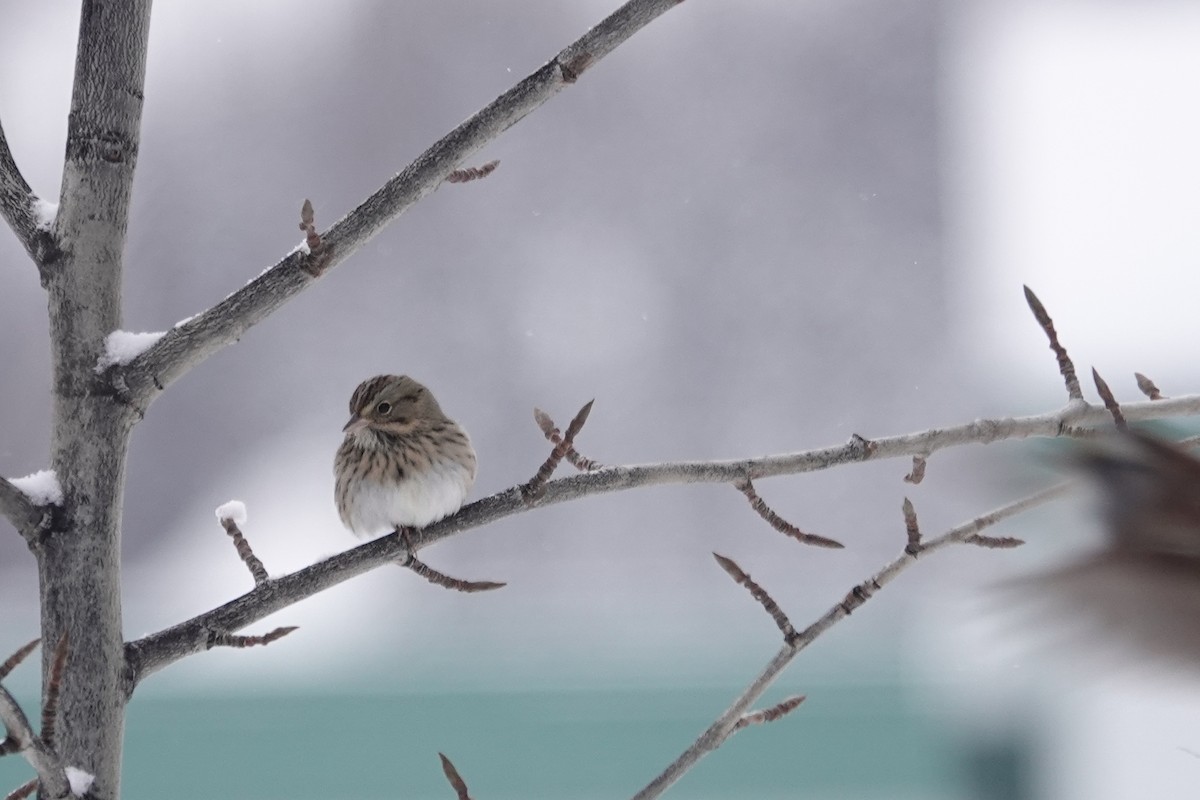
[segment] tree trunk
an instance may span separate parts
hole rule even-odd
[[[59,697],[56,749],[65,763],[95,775],[92,797],[119,797],[126,675],[123,645],[120,581],[121,517],[127,447],[131,429],[140,413],[95,371],[107,335],[121,326],[121,274],[131,187],[139,144],[150,0],[86,1],[82,7],[78,52],[59,211],[54,232],[62,246],[53,261],[40,265],[48,296],[54,383],[52,463],[64,491],[64,514],[35,546],[40,579],[44,695],[56,643],[65,635],[69,638],[69,654]]]

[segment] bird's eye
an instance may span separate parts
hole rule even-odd
[[[376,408],[377,413],[381,415],[386,415],[391,412],[392,407],[391,403],[384,401],[378,404]]]

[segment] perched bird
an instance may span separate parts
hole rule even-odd
[[[1088,639],[1121,645],[1138,660],[1164,662],[1200,670],[1200,461],[1177,446],[1143,432],[1121,431],[1107,438],[1082,444],[1069,460],[1093,482],[1101,496],[1101,510],[1107,541],[1101,549],[1066,567],[1032,579],[1027,583],[1050,599],[1060,614],[1089,625]]]
[[[345,437],[334,458],[335,500],[341,520],[356,535],[366,537],[400,528],[422,528],[458,511],[475,481],[477,458],[466,431],[444,414],[430,390],[408,376],[382,375],[361,382],[349,401],[351,417],[343,429]]]

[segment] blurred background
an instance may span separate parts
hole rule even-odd
[[[1022,282],[1038,291],[1081,369],[1096,365],[1125,401],[1138,399],[1131,372],[1148,372],[1168,395],[1195,392],[1200,371],[1182,345],[1197,336],[1200,24],[1196,3],[1100,1],[768,0],[754,3],[688,2],[669,12],[477,156],[502,163],[486,181],[440,189],[279,313],[181,380],[154,405],[133,436],[125,511],[125,616],[130,639],[172,625],[252,588],[212,509],[233,497],[249,506],[248,538],[273,574],[355,545],[333,511],[331,464],[354,385],[379,372],[405,372],[426,383],[471,434],[481,458],[475,498],[528,479],[549,451],[530,414],[536,404],[564,424],[587,399],[597,400],[578,447],[603,463],[747,457],[1060,407],[1065,396],[1052,358],[1022,299]],[[759,494],[796,525],[846,542],[845,551],[804,548],[770,530],[728,486],[655,487],[539,510],[461,536],[422,553],[429,564],[459,577],[508,581],[502,592],[460,597],[393,568],[346,583],[254,627],[302,626],[269,649],[203,653],[148,679],[129,708],[124,794],[181,798],[450,797],[435,754],[447,752],[479,798],[628,796],[654,777],[739,693],[778,648],[778,633],[756,604],[712,562],[711,550],[733,557],[805,626],[904,548],[901,499],[911,497],[929,536],[1044,485],[1052,477],[1037,443],[1006,443],[937,454],[919,487],[901,481],[911,465],[897,460],[759,482]],[[143,135],[125,272],[125,329],[159,331],[223,298],[298,244],[298,209],[307,196],[326,228],[434,141],[614,9],[616,0],[261,2],[158,3],[152,25]],[[1200,781],[1200,691],[1185,676],[1093,667],[1086,650],[1034,646],[1029,619],[1002,612],[995,584],[1076,556],[1096,537],[1086,506],[1072,500],[996,529],[1030,541],[1021,551],[950,550],[920,563],[804,653],[764,701],[809,696],[786,721],[740,733],[669,793],[678,798],[1192,798]],[[0,119],[26,179],[47,199],[58,196],[79,4],[0,1]],[[42,289],[19,244],[0,236],[0,473],[17,477],[47,466],[50,375]],[[11,651],[38,631],[35,564],[19,538],[0,522],[1,651]],[[37,670],[26,664],[7,683],[29,704],[37,701]],[[0,790],[26,780],[29,767],[14,757],[0,762]]]

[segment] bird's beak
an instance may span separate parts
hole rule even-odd
[[[343,428],[343,432],[348,435],[353,435],[367,427],[368,422],[356,413],[350,419]]]

